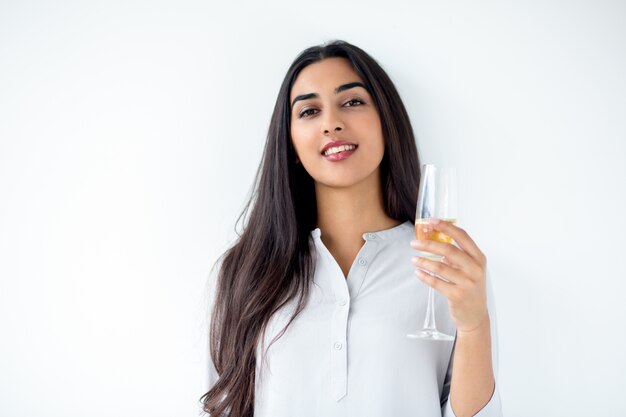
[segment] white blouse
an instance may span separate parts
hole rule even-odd
[[[319,417],[372,416],[416,417],[455,416],[448,401],[454,345],[452,341],[431,341],[408,338],[407,334],[421,329],[426,311],[428,287],[415,276],[411,257],[416,254],[409,243],[414,237],[413,224],[407,222],[387,230],[363,234],[364,242],[346,279],[339,266],[321,240],[319,228],[311,232],[315,247],[316,269],[309,299],[305,308],[290,325],[285,333],[267,349],[268,344],[287,322],[295,306],[295,302],[278,312],[271,318],[263,344],[257,347],[255,398],[255,417]],[[491,324],[493,365],[496,378],[496,390],[487,405],[475,415],[482,417],[502,416],[497,379],[497,343],[495,310],[489,277],[487,283],[487,298]],[[445,298],[435,292],[437,328],[445,333],[454,335],[456,330]],[[214,367],[209,362],[209,387],[217,378]]]

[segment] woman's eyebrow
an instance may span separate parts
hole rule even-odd
[[[367,90],[364,84],[360,82],[352,82],[340,86],[335,89],[335,93],[337,94],[343,91],[353,88],[357,87],[361,87]],[[311,98],[317,98],[320,96],[316,93],[307,93],[309,94],[300,95],[295,97],[292,103],[292,108],[297,101],[310,99]]]
[[[335,93],[337,94],[343,91],[356,87],[361,87],[367,90],[364,84],[360,82],[353,82],[342,85],[335,89]]]
[[[309,94],[300,95],[295,97],[292,103],[292,108],[297,101],[310,99],[311,98],[315,98],[319,97],[319,95],[315,93],[307,93]]]

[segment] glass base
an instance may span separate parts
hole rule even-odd
[[[440,332],[436,330],[428,329],[424,329],[414,334],[407,334],[407,337],[411,338],[427,340],[442,341],[453,341],[455,337]]]

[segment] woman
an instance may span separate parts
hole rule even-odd
[[[392,82],[380,66],[362,50],[345,42],[339,41],[303,50],[288,70],[276,102],[253,197],[246,209],[246,225],[237,243],[223,255],[214,288],[210,340],[210,389],[203,397],[204,410],[213,416],[323,416],[492,416],[501,415],[492,362],[492,340],[495,329],[494,311],[486,280],[486,258],[464,230],[444,222],[429,225],[453,237],[459,246],[412,239],[419,174],[419,161],[409,117]],[[406,334],[419,326],[425,310],[427,287],[414,279],[413,270],[421,280],[443,294],[436,307],[440,330],[457,336],[455,343],[407,339]],[[416,248],[445,256],[445,265],[415,257]],[[448,283],[421,272],[414,267],[442,275]]]

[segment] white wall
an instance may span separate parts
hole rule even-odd
[[[203,389],[203,299],[205,279],[212,263],[234,237],[233,227],[253,181],[278,87],[290,62],[305,47],[335,38],[349,40],[372,54],[388,71],[404,99],[414,125],[423,160],[456,164],[462,175],[461,222],[488,255],[497,300],[500,331],[500,385],[506,416],[624,416],[626,405],[622,391],[626,383],[624,292],[626,273],[623,250],[626,173],[626,3],[622,1],[476,1],[294,2],[290,1],[211,3],[199,1],[18,2],[0,1],[0,415],[13,417],[152,416],[195,416]]]

